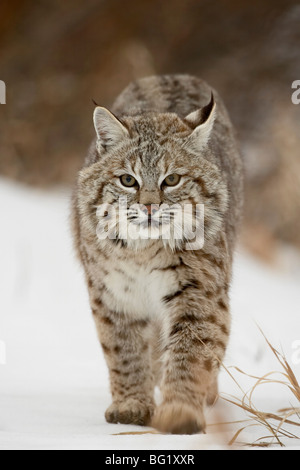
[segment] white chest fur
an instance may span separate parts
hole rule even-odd
[[[140,265],[130,260],[112,263],[104,279],[104,282],[107,290],[105,294],[105,300],[109,307],[118,312],[127,314],[135,318],[140,318],[160,316],[164,310],[164,305],[162,298],[177,289],[178,283],[176,272],[169,270],[154,269],[151,265]]]

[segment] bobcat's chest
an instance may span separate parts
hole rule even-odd
[[[161,270],[154,267],[150,263],[143,265],[138,264],[133,261],[117,261],[112,263],[104,279],[104,283],[106,287],[105,296],[105,300],[109,307],[120,313],[122,312],[137,318],[159,315],[163,309],[164,305],[161,299],[175,290],[178,283],[176,273],[171,271]]]

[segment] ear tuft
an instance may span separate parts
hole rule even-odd
[[[103,149],[118,144],[120,141],[129,136],[128,130],[118,118],[113,114],[105,108],[97,106],[94,112],[94,124],[98,139],[98,141],[101,145]]]
[[[189,114],[184,120],[193,130],[192,134],[189,136],[188,141],[192,146],[198,149],[204,147],[207,143],[210,137],[215,119],[216,115],[216,105],[214,97],[212,92],[210,102],[205,106]]]

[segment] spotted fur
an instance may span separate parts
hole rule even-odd
[[[107,422],[150,424],[162,431],[174,433],[192,433],[205,431],[205,403],[213,403],[217,395],[217,375],[226,350],[230,331],[229,291],[233,253],[242,210],[243,195],[241,162],[232,126],[225,108],[218,94],[199,78],[183,75],[170,75],[145,78],[130,84],[116,100],[110,112],[101,108],[96,108],[94,119],[97,135],[78,178],[73,200],[73,228],[76,247],[85,271],[93,315],[110,374],[110,383],[113,402],[106,412]],[[98,240],[97,233],[99,222],[96,208],[105,203],[117,207],[118,199],[126,194],[129,204],[152,204],[163,205],[204,204],[204,246],[190,251],[182,241],[156,239],[144,240],[123,239],[118,232],[115,239]],[[170,172],[182,175],[181,183],[170,190],[163,188],[160,181]],[[120,185],[119,178],[124,173],[134,174],[140,186],[129,190]],[[162,404],[155,405],[153,395],[155,385],[159,385],[162,396]]]

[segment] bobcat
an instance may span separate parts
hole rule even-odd
[[[243,170],[230,119],[218,94],[199,78],[186,75],[168,75],[144,78],[131,83],[116,100],[111,110],[96,106],[94,114],[96,136],[79,176],[73,197],[73,225],[76,248],[85,271],[92,311],[99,337],[109,370],[112,402],[105,415],[108,422],[150,425],[163,432],[189,434],[205,431],[204,406],[214,403],[218,395],[217,376],[226,348],[230,331],[229,293],[233,253],[243,205]],[[200,244],[193,230],[183,231],[182,236],[165,236],[164,228],[179,228],[183,209],[188,206],[186,217],[193,229],[197,224],[197,209],[203,207],[204,238]],[[156,384],[161,389],[161,403],[156,406],[153,395]]]

